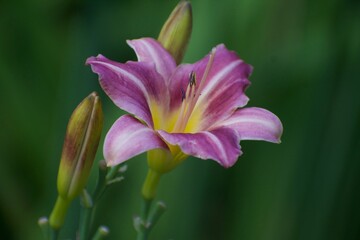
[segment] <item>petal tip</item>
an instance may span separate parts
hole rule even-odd
[[[130,39],[126,40],[126,42],[132,49],[133,47],[133,41],[135,40],[131,40]]]
[[[88,58],[87,58],[85,62],[85,65],[90,65],[93,60],[94,62],[94,59],[97,59],[93,56],[92,56]]]
[[[95,56],[92,56],[86,59],[85,64],[86,65],[90,65],[100,60],[104,60],[105,58],[102,54],[98,54],[95,58]]]

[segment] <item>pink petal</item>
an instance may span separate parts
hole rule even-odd
[[[190,133],[168,133],[162,130],[158,131],[162,138],[168,143],[172,145],[178,145],[185,154],[194,156],[203,159],[210,159],[214,160],[224,167],[231,167],[235,163],[237,159],[242,153],[240,149],[239,141],[240,141],[238,134],[233,129],[227,128],[220,128],[210,131],[204,131],[192,134]]]
[[[159,104],[169,102],[168,98],[167,89],[162,78],[155,70],[152,64],[141,62],[128,62],[125,64],[115,62],[108,59],[101,55],[96,56],[98,57],[91,57],[87,59],[86,63],[91,65],[93,72],[98,73],[100,83],[103,89],[115,104],[120,108],[132,114],[145,121],[149,126],[153,126],[150,105],[150,101],[154,100]]]
[[[129,115],[124,115],[117,120],[113,125],[107,134],[105,139],[104,146],[104,156],[108,166],[111,166],[119,164],[133,157],[149,150],[159,148],[168,149],[167,146],[154,130],[150,128],[143,124],[133,117]]]
[[[229,117],[236,108],[246,106],[248,99],[244,92],[247,87],[250,83],[248,79],[252,71],[252,67],[241,60],[234,51],[229,51],[222,43],[213,50],[215,53],[213,63],[208,75],[205,80],[205,83],[201,84],[200,82],[203,76],[210,57],[208,55],[201,60],[193,64],[180,65],[172,77],[170,82],[171,106],[175,107],[181,104],[181,89],[186,90],[189,80],[189,75],[192,70],[196,73],[197,84],[196,87],[201,94],[195,107],[195,111],[200,111],[203,117],[199,127],[200,130],[206,129],[217,122]],[[198,88],[202,85],[201,89]]]
[[[276,143],[280,143],[280,139],[283,131],[283,127],[281,122],[279,118],[275,115],[269,111],[261,108],[252,107],[250,108],[245,108],[236,110],[232,116],[223,122],[219,123],[219,126],[224,126],[232,128],[236,130],[240,136],[240,140],[262,140]]]
[[[150,38],[143,38],[139,39],[126,41],[135,51],[139,62],[145,62],[154,63],[157,71],[163,77],[164,81],[168,81],[168,80],[176,67],[176,63],[172,56],[165,50],[159,42],[154,39]]]

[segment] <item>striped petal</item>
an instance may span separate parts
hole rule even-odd
[[[216,122],[226,118],[237,108],[245,106],[248,102],[248,98],[244,92],[246,88],[250,83],[248,79],[252,71],[252,67],[239,58],[235,52],[230,51],[222,44],[216,47],[214,52],[215,56],[209,73],[205,80],[204,88],[200,89],[201,95],[195,107],[195,112],[197,111],[202,112],[202,116],[203,116],[200,129],[206,129]],[[204,66],[201,71],[204,72]]]
[[[194,108],[192,116],[188,121],[199,121],[196,129],[192,129],[192,132],[207,129],[217,122],[229,117],[235,109],[247,105],[248,99],[244,92],[247,87],[250,83],[248,79],[252,71],[252,67],[239,58],[235,52],[229,50],[222,44],[214,48],[211,54],[199,61],[193,64],[188,64],[180,65],[176,70],[171,79],[170,85],[171,101],[171,107],[176,107],[180,105],[182,100],[181,95],[181,89],[186,90],[189,80],[190,73],[194,71],[196,75],[196,90],[200,95]],[[209,67],[209,71],[206,77],[204,75],[207,67]],[[209,60],[212,53],[214,59]]]
[[[125,64],[115,62],[108,59],[101,55],[96,56],[98,57],[91,57],[87,59],[86,63],[91,65],[93,72],[98,73],[100,83],[103,89],[115,104],[120,108],[136,116],[146,122],[149,126],[153,127],[153,122],[151,112],[151,107],[156,107],[167,101],[163,96],[167,96],[167,88],[159,73],[154,70],[153,64],[142,62],[128,62]]]
[[[133,117],[129,115],[124,115],[117,120],[113,125],[107,134],[105,139],[104,146],[104,156],[108,166],[111,166],[119,164],[135,156],[152,149],[162,148],[163,149],[168,149],[167,146],[154,130],[143,124]]]
[[[174,71],[176,67],[176,63],[172,56],[167,52],[159,42],[154,39],[150,38],[142,38],[140,39],[127,41],[128,44],[133,48],[137,55],[139,62],[146,62],[155,64],[155,67],[158,73],[163,77],[164,81],[168,81],[171,75]]]
[[[282,142],[280,140],[283,130],[283,126],[279,118],[275,115],[269,111],[261,108],[252,107],[250,108],[245,108],[236,110],[234,114],[229,118],[223,122],[219,123],[219,126],[224,126],[232,128],[236,130],[240,136],[240,140],[262,140],[270,142],[278,143]]]
[[[239,141],[240,141],[239,137],[236,131],[230,128],[224,128],[220,128],[210,131],[204,131],[192,134],[190,133],[170,133],[163,131],[158,131],[162,138],[168,143],[172,145],[178,145],[185,154],[194,156],[203,159],[210,159],[214,160],[224,167],[231,167],[235,163],[237,159],[242,153],[240,149]]]

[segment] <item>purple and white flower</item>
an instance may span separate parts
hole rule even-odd
[[[236,53],[230,51],[222,44],[215,47],[209,54],[199,61],[193,64],[182,64],[177,66],[175,60],[156,40],[149,38],[136,39],[127,42],[136,51],[138,62],[131,61],[120,63],[108,59],[101,55],[87,59],[87,64],[91,65],[93,71],[99,75],[100,84],[106,93],[117,106],[129,113],[120,117],[113,125],[107,134],[104,146],[104,156],[109,166],[117,165],[141,153],[148,151],[162,151],[158,155],[169,156],[166,171],[170,170],[190,155],[203,159],[211,159],[226,167],[231,167],[242,153],[239,143],[242,140],[261,140],[279,143],[283,128],[279,118],[267,110],[255,107],[243,108],[247,103],[249,99],[245,94],[245,90],[250,83],[248,79],[252,71],[252,67],[239,58]]]

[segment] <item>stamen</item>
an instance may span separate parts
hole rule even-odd
[[[186,96],[186,94],[183,88],[181,88],[181,101],[183,102],[185,100]]]
[[[184,118],[186,119],[186,123],[191,116],[191,115],[200,96],[206,80],[210,71],[210,70],[212,67],[216,51],[216,48],[214,48],[211,53],[209,57],[209,60],[205,69],[205,71],[200,82],[200,84],[197,90],[195,91],[194,92],[194,97],[190,100],[188,109],[187,110],[185,113],[185,117]]]
[[[194,71],[191,71],[189,78],[189,83],[190,87],[195,86],[196,86],[196,75]]]
[[[198,98],[200,94],[201,96],[201,92],[204,85],[207,77],[209,73],[211,68],[212,68],[213,63],[216,51],[216,48],[213,48],[211,54],[210,52],[209,60],[205,69],[205,71],[200,82],[200,85],[198,89],[198,96],[197,96]]]
[[[178,119],[174,127],[173,132],[180,132],[184,131],[189,120],[193,112],[196,107],[197,100],[199,99],[202,90],[205,85],[205,82],[212,67],[214,60],[216,49],[214,49],[210,54],[208,62],[203,75],[200,81],[198,88],[196,88],[196,75],[194,71],[191,71],[189,77],[189,82],[186,91],[182,88],[181,91],[182,103],[179,114]]]

